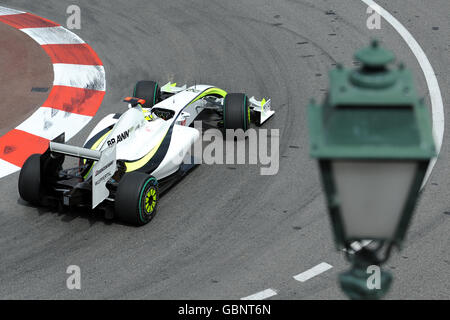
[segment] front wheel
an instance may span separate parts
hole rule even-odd
[[[237,129],[241,129],[245,131],[249,128],[250,118],[250,111],[248,105],[248,99],[246,95],[242,93],[229,93],[224,97],[223,111],[223,115],[224,129],[231,129],[235,130]]]
[[[117,190],[115,198],[115,214],[117,218],[127,223],[139,226],[147,224],[153,218],[156,213],[159,198],[158,185],[156,178],[140,172],[131,172],[124,175],[120,181]]]
[[[158,83],[153,81],[142,80],[144,81],[138,81],[135,86],[133,94],[133,97],[143,99],[147,102],[142,106],[146,108],[151,108],[161,100],[161,92]]]

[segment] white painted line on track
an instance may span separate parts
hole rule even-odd
[[[436,146],[436,150],[439,155],[442,146],[444,134],[445,120],[443,102],[439,84],[433,68],[429,60],[424,51],[419,44],[408,30],[394,17],[386,10],[372,0],[360,0],[363,2],[374,10],[384,18],[400,35],[408,45],[418,61],[425,77],[430,95],[433,124],[433,134]],[[437,160],[437,157],[431,161],[421,187],[423,188],[429,178]]]
[[[19,14],[25,13],[25,12],[4,7],[0,7],[0,16],[4,15],[8,15]]]
[[[54,80],[53,84],[58,85],[89,89],[101,91],[105,91],[106,87],[105,78],[105,70],[103,66],[89,65],[67,64],[53,64],[54,76]]]
[[[87,125],[92,118],[91,116],[82,115],[61,110],[45,107],[39,107],[33,114],[18,126],[15,128],[50,140],[53,139],[63,132],[65,132],[65,137],[66,141],[73,137],[77,133],[86,125]]]
[[[269,288],[269,289],[264,290],[249,296],[241,298],[240,300],[263,300],[274,296],[278,294],[277,293],[275,290]]]
[[[54,44],[79,44],[86,43],[82,39],[70,31],[61,26],[55,27],[31,28],[27,28],[19,29],[23,32],[27,34],[37,42],[41,45]]]
[[[329,264],[324,262],[321,263],[312,268],[293,277],[296,281],[304,282],[328,270],[334,267]]]

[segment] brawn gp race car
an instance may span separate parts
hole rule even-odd
[[[89,135],[82,147],[65,144],[64,133],[50,142],[47,150],[42,154],[33,154],[25,162],[21,170],[18,183],[19,195],[33,205],[56,206],[60,208],[80,206],[102,209],[107,218],[116,217],[130,224],[141,225],[148,223],[155,215],[158,204],[159,194],[190,171],[196,165],[184,160],[193,144],[199,137],[199,131],[193,127],[194,120],[208,121],[223,129],[241,129],[245,131],[249,128],[250,120],[258,125],[262,124],[273,115],[270,99],[258,101],[241,93],[229,93],[219,88],[208,85],[200,85],[179,87],[169,82],[161,88],[154,81],[140,81],[136,84],[132,97],[124,98],[129,107],[125,112],[107,115],[96,126]],[[76,168],[63,169],[64,156],[79,157],[79,164]]]

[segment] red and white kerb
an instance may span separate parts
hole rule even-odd
[[[75,34],[58,24],[36,15],[7,8],[0,6],[0,22],[7,24],[25,33],[41,45],[50,58],[53,64],[54,76],[53,86],[46,101],[27,119],[13,130],[0,137],[0,178],[19,170],[30,154],[37,153],[42,153],[47,149],[49,141],[65,131],[66,140],[71,138],[87,124],[97,112],[104,97],[106,88],[105,71],[101,61],[93,49]]]

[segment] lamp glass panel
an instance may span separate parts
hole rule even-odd
[[[419,165],[412,161],[360,161],[334,160],[331,165],[344,228],[347,239],[392,239],[398,225]]]

